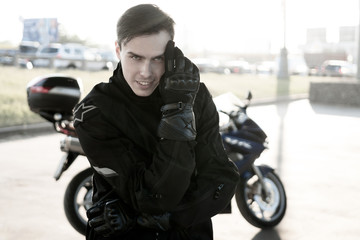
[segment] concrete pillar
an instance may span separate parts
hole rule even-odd
[[[280,54],[279,68],[278,72],[277,77],[279,80],[289,80],[288,65],[287,50],[285,47],[281,49]]]

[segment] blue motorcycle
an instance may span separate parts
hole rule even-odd
[[[287,200],[284,187],[279,177],[272,168],[266,165],[256,165],[255,161],[260,157],[262,152],[267,148],[267,136],[263,130],[247,115],[247,109],[250,103],[252,96],[250,91],[244,104],[231,93],[220,95],[214,99],[220,115],[220,130],[225,148],[229,157],[237,166],[241,175],[240,181],[237,186],[235,197],[237,205],[243,217],[251,224],[256,227],[263,228],[268,228],[276,226],[283,218],[285,214],[287,205]],[[228,119],[221,121],[221,114],[225,115]],[[225,111],[221,108],[233,109]]]

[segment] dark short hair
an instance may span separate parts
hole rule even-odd
[[[129,9],[122,15],[118,21],[117,26],[117,40],[120,47],[123,42],[125,44],[134,38],[143,35],[148,35],[160,32],[162,30],[167,31],[170,35],[172,40],[174,37],[174,26],[175,22],[170,16],[161,10],[158,6],[151,4],[140,4]]]

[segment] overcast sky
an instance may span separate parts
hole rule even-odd
[[[283,21],[282,0],[225,0],[221,1],[201,0],[154,0],[152,2],[171,15],[176,23],[176,31],[175,40],[178,45],[186,49],[195,49],[199,51],[259,51],[279,49],[283,44]],[[140,3],[149,3],[148,1],[122,0],[103,0],[99,1],[85,0],[64,0],[60,1],[38,0],[12,0],[3,5],[0,17],[0,41],[10,41],[16,44],[21,41],[22,27],[21,18],[58,18],[59,23],[70,33],[95,43],[107,44],[113,46],[116,37],[115,30],[116,23],[121,14],[130,7]],[[296,49],[299,44],[305,43],[306,29],[313,27],[327,27],[330,33],[329,40],[336,41],[336,29],[340,26],[356,26],[359,22],[359,0],[286,0],[286,44],[289,49]]]

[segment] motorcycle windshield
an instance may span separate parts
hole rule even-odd
[[[221,112],[222,111],[227,112],[236,111],[238,108],[238,106],[244,106],[244,103],[237,97],[236,97],[232,92],[225,93],[213,98],[213,100],[216,106],[217,110],[219,114],[219,123],[220,127],[224,125],[229,122],[229,116]]]

